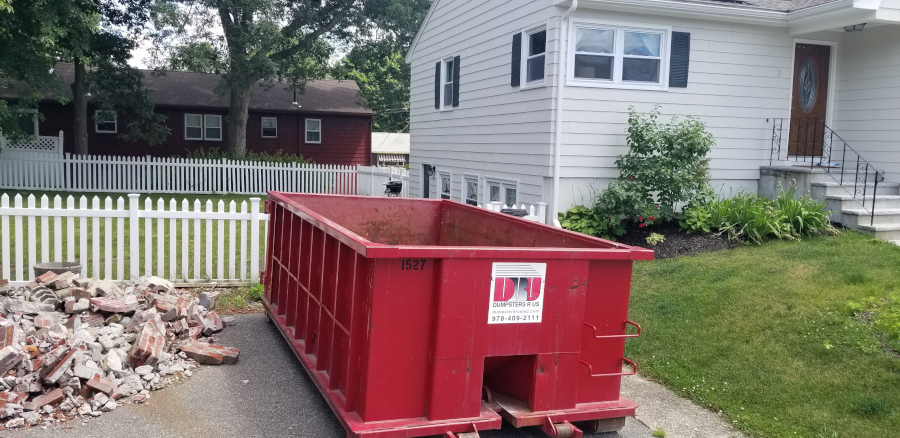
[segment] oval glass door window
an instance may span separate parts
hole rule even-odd
[[[816,101],[818,86],[818,81],[816,65],[812,58],[807,58],[801,68],[799,80],[799,96],[801,107],[804,112],[809,112],[813,107]]]

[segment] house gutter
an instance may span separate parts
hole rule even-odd
[[[563,100],[565,85],[565,77],[567,69],[566,63],[567,57],[565,51],[567,44],[563,44],[563,39],[567,37],[568,33],[568,23],[569,15],[577,9],[578,5],[578,0],[572,0],[572,3],[568,10],[561,16],[560,36],[557,40],[559,58],[557,76],[557,96],[555,130],[554,149],[553,186],[552,224],[560,228],[561,226],[558,220],[559,206],[559,189],[561,161]]]

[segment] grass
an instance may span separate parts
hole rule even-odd
[[[625,353],[639,364],[641,373],[664,384],[680,394],[723,414],[735,427],[753,436],[854,437],[897,436],[900,425],[900,355],[890,348],[874,324],[856,316],[849,303],[886,298],[900,289],[900,248],[851,231],[836,236],[807,238],[803,241],[778,241],[759,246],[744,246],[733,250],[635,264],[630,318],[644,326],[642,337],[629,341]]]
[[[263,291],[263,286],[258,283],[251,286],[230,287],[215,289],[220,292],[219,299],[217,304],[216,311],[223,314],[253,312],[263,310],[261,299]],[[203,291],[207,291],[210,289],[198,289],[194,292],[198,294]]]
[[[199,239],[201,243],[201,254],[192,254],[188,261],[188,277],[199,279],[217,278],[218,262],[223,264],[224,274],[228,275],[228,259],[230,255],[227,238],[223,250],[224,259],[218,259],[218,221],[213,220],[212,234],[207,236],[206,221],[202,221],[199,236],[194,234],[194,224],[188,219],[188,238],[189,252],[193,252],[194,240]],[[49,245],[47,261],[81,261],[81,231],[78,219],[62,218],[61,222],[63,255],[55,254],[54,218],[48,220]],[[125,198],[125,208],[129,208],[126,194],[114,193],[26,192],[0,189],[0,196],[7,193],[10,197],[10,206],[14,205],[13,197],[17,194],[23,195],[22,206],[27,206],[27,195],[35,195],[36,206],[41,207],[40,197],[47,194],[50,208],[54,206],[54,197],[59,195],[64,205],[69,195],[74,196],[77,208],[81,195],[87,196],[89,207],[95,196],[99,197],[101,209],[105,207],[105,199],[111,196],[114,208],[119,197]],[[182,200],[187,199],[192,210],[195,199],[199,200],[205,212],[207,199],[213,201],[213,211],[217,211],[219,201],[224,201],[226,211],[230,202],[234,200],[238,212],[242,201],[248,201],[251,196],[231,195],[188,195],[153,194],[140,196],[140,205],[143,210],[145,199],[153,200],[153,209],[157,209],[156,201],[161,198],[165,200],[165,208],[169,210],[169,201],[175,198],[180,211]],[[178,255],[174,272],[170,267],[170,259],[166,257],[160,270],[157,258],[159,225],[158,220],[152,220],[151,229],[152,234],[151,253],[153,274],[172,279],[181,279],[181,229],[183,220],[175,220],[176,251]],[[112,272],[115,276],[119,262],[124,265],[125,279],[130,277],[130,260],[116,257],[117,239],[117,221],[112,219]],[[85,230],[88,244],[87,253],[87,265],[82,273],[89,276],[95,276],[92,242],[93,234],[92,221],[88,218]],[[99,228],[101,243],[99,268],[103,277],[106,261],[104,247],[107,230],[104,219],[99,219]],[[8,221],[10,227],[11,273],[16,272],[15,221],[11,216]],[[141,243],[139,254],[140,274],[145,273],[145,218],[139,226],[139,239]],[[23,265],[27,265],[29,260],[28,235],[29,224],[27,218],[22,219],[23,238],[22,259]],[[74,254],[68,254],[68,237],[66,233],[69,220],[75,220]],[[211,274],[206,272],[206,239],[212,240],[214,261]],[[164,220],[163,247],[169,246],[172,229],[170,220]],[[124,219],[124,253],[129,254],[128,238],[131,225],[129,219]],[[266,223],[260,223],[260,262],[264,260],[263,250]],[[235,254],[236,274],[240,274],[240,242],[235,242]],[[36,238],[40,241],[43,228],[41,220],[37,219],[34,226]],[[35,260],[40,262],[44,255],[39,242],[36,246]],[[195,257],[199,257],[200,273],[193,273]],[[225,221],[224,233],[229,233],[229,224]],[[23,273],[27,276],[28,266],[22,266]],[[245,266],[249,273],[249,253]],[[249,224],[248,220],[247,240],[249,245]],[[234,230],[240,235],[240,225]],[[260,202],[260,212],[265,208]],[[10,273],[4,273],[8,278]]]

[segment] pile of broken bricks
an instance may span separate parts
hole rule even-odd
[[[0,429],[65,422],[77,417],[84,418],[95,417],[128,403],[142,403],[150,398],[149,391],[160,389],[191,376],[199,364],[231,364],[237,362],[239,350],[214,344],[213,334],[234,323],[231,317],[222,318],[214,310],[219,292],[206,292],[197,297],[186,291],[176,289],[171,282],[157,277],[144,277],[132,282],[117,283],[86,279],[70,272],[55,274],[49,271],[26,286],[15,288],[0,284]]]

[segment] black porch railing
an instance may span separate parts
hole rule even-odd
[[[772,143],[770,155],[770,166],[776,161],[804,163],[808,162],[810,168],[820,167],[851,196],[870,216],[870,226],[874,223],[876,196],[878,184],[884,180],[884,172],[878,170],[867,161],[820,118],[782,118],[773,120],[772,131]],[[852,191],[849,185],[852,179]],[[871,204],[867,201],[871,195]]]

